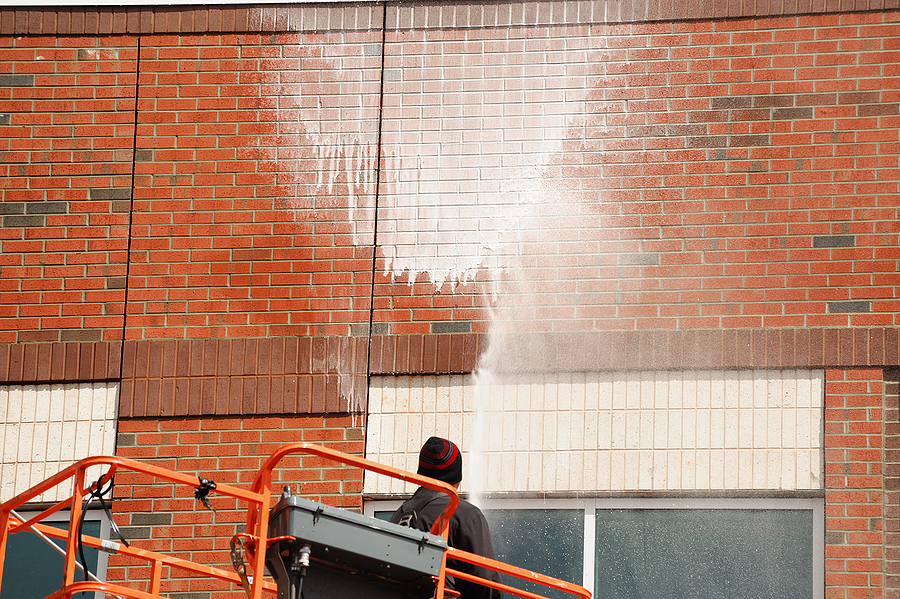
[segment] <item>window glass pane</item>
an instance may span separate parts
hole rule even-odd
[[[582,510],[484,510],[491,532],[492,540],[498,560],[580,585],[582,581],[584,546],[584,518]],[[553,598],[570,598],[571,595],[505,575],[503,582],[512,586]]]
[[[17,534],[8,536],[0,599],[41,599],[60,589],[62,585],[64,558],[46,544],[44,540],[33,533],[24,531]],[[83,529],[85,536],[100,537],[101,525],[100,520],[86,520]],[[97,575],[98,550],[85,547],[85,557],[92,573]],[[68,529],[68,522],[44,522],[48,525],[63,529]],[[83,580],[83,573],[76,568],[76,580]],[[60,548],[65,548],[65,541],[53,539]]]
[[[599,599],[793,599],[811,598],[813,594],[813,511],[803,509],[779,510],[715,509],[707,510],[596,510],[596,577],[594,598]]]

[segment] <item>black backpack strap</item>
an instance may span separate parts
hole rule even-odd
[[[398,523],[401,526],[407,527],[415,529],[417,520],[417,514],[415,510],[413,510],[406,514],[401,517]]]

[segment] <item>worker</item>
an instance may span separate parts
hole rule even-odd
[[[460,499],[458,507],[450,519],[448,541],[449,546],[492,559],[496,559],[487,522],[481,510],[467,501]],[[431,437],[424,444],[419,455],[418,474],[443,481],[458,489],[462,478],[462,454],[452,441],[437,437]],[[391,518],[391,522],[429,532],[434,522],[449,502],[449,497],[444,493],[421,486],[410,499],[403,503]],[[454,581],[449,576],[445,583],[446,588],[460,592],[460,599],[501,599],[502,593],[498,590],[463,580]],[[500,583],[500,574],[492,570],[448,559],[448,567]]]

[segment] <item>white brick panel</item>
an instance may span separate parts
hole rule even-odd
[[[11,386],[0,387],[0,469],[0,501],[8,500],[81,459],[94,455],[112,455],[115,451],[116,417],[119,385],[105,382],[61,385]],[[37,501],[58,501],[72,494],[70,484],[41,495]],[[88,481],[100,476],[100,467],[88,470]]]
[[[430,435],[449,437],[464,449],[464,492],[527,492],[738,490],[806,490],[822,488],[824,372],[805,370],[762,370],[611,373],[567,373],[508,377],[476,390],[475,376],[373,377],[366,455],[377,461],[415,471],[419,446]],[[365,483],[366,493],[408,494],[413,488],[396,480],[369,476]]]

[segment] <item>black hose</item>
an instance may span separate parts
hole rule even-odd
[[[85,516],[94,498],[93,490],[91,494],[82,510],[79,520],[77,529],[78,537],[78,551],[80,559],[85,576],[85,580],[89,579],[91,574],[85,557],[83,539],[83,527],[85,519]]]
[[[293,593],[292,599],[302,599],[302,591],[303,581],[306,575],[309,563],[310,547],[305,545],[295,552],[291,552],[291,577]]]
[[[291,585],[295,587],[294,599],[302,599],[302,590],[303,582],[306,572],[306,568],[304,565],[300,570],[295,577],[296,585]]]
[[[90,487],[90,494],[81,512],[77,527],[78,541],[78,551],[85,577],[87,581],[92,575],[85,557],[83,538],[83,528],[86,515],[92,502],[95,498],[99,499],[101,505],[110,523],[111,528],[126,547],[130,546],[121,533],[112,516],[111,510],[104,500],[104,496],[112,492],[114,477],[110,477],[108,485],[104,491],[102,486],[103,480],[103,475]]]
[[[298,575],[300,574],[291,575],[293,580],[291,586],[293,591],[293,595],[292,599],[301,599],[302,593],[302,578]]]

